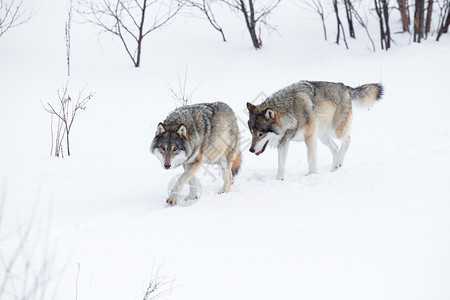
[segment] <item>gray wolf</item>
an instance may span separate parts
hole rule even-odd
[[[291,85],[275,93],[259,105],[247,104],[249,115],[248,125],[252,135],[252,141],[249,151],[258,155],[262,154],[268,145],[278,148],[278,169],[276,178],[283,181],[285,173],[285,165],[290,141],[304,141],[307,148],[307,157],[309,169],[309,174],[317,172],[316,165],[316,147],[318,139],[330,149],[333,159],[331,171],[335,171],[342,166],[344,157],[349,146],[351,138],[349,133],[352,119],[352,103],[358,104],[364,107],[370,107],[381,98],[383,91],[382,84],[365,84],[355,88],[349,87],[341,83],[302,81]],[[339,148],[335,142],[334,138],[342,142]]]
[[[170,113],[164,121],[158,124],[155,136],[151,144],[150,150],[161,162],[163,169],[173,169],[181,165],[185,169],[178,182],[172,190],[166,202],[171,205],[176,205],[179,200],[179,196],[185,184],[189,181],[190,187],[190,198],[197,198],[196,191],[194,186],[195,182],[193,177],[203,163],[210,164],[218,164],[221,168],[224,184],[220,193],[230,192],[233,177],[239,170],[241,162],[241,156],[239,148],[240,134],[235,114],[227,104],[220,102],[214,103],[206,103],[183,106]]]

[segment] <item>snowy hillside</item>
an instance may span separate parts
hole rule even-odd
[[[1,300],[24,294],[23,284],[30,289],[35,278],[40,278],[39,291],[46,290],[43,299],[143,299],[150,279],[166,283],[161,289],[164,299],[450,299],[450,104],[448,71],[450,67],[450,36],[444,35],[438,44],[432,38],[420,44],[410,44],[410,36],[394,35],[397,45],[387,52],[367,50],[365,38],[350,41],[350,50],[323,40],[320,22],[316,16],[287,1],[275,11],[271,19],[280,33],[263,34],[264,48],[255,52],[241,22],[231,14],[222,16],[228,42],[223,44],[219,35],[202,20],[180,15],[170,26],[151,34],[145,43],[141,69],[133,68],[119,41],[107,35],[96,36],[96,29],[86,24],[73,23],[70,86],[74,95],[83,90],[96,93],[86,110],[76,118],[71,135],[71,158],[50,158],[50,117],[42,107],[41,102],[57,101],[57,92],[66,81],[64,30],[66,6],[63,1],[35,0],[36,14],[31,21],[8,32],[0,40],[0,288],[4,288]],[[277,90],[300,80],[339,81],[351,86],[380,81],[386,89],[382,100],[369,111],[355,109],[350,147],[342,168],[336,172],[329,172],[332,159],[328,149],[318,143],[318,173],[307,176],[306,149],[304,143],[291,143],[287,161],[286,181],[276,181],[277,154],[274,148],[257,157],[249,152],[246,102],[259,103]],[[178,85],[177,71],[182,75],[188,65],[187,89],[193,92],[192,102],[223,101],[230,105],[238,116],[242,139],[243,164],[230,193],[217,195],[223,182],[216,167],[204,167],[197,173],[203,187],[201,199],[194,203],[183,203],[178,207],[166,207],[167,185],[183,168],[166,171],[149,151],[156,127],[176,106],[167,87]],[[12,260],[16,269],[8,273],[7,265]]]

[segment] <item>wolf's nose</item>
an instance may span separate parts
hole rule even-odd
[[[248,150],[252,153],[256,152],[254,151],[256,150],[252,147]]]
[[[171,165],[170,163],[164,163],[164,168],[166,169],[170,169]]]

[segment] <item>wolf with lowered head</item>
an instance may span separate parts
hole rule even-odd
[[[222,102],[189,105],[181,107],[172,112],[164,121],[158,124],[155,136],[151,145],[150,150],[161,162],[163,169],[174,169],[182,164],[184,172],[171,192],[166,202],[171,205],[176,205],[180,199],[180,194],[185,184],[189,181],[190,187],[190,196],[193,200],[198,197],[195,187],[195,181],[193,177],[203,163],[210,164],[218,164],[221,168],[224,184],[220,193],[230,192],[233,177],[239,170],[241,159],[239,147],[240,134],[235,114],[229,106]]]
[[[250,151],[258,155],[262,154],[268,145],[278,148],[278,166],[277,179],[284,180],[285,166],[290,141],[304,141],[307,148],[307,159],[310,173],[316,173],[316,147],[318,139],[330,149],[333,159],[331,171],[335,171],[342,166],[343,160],[350,143],[350,131],[352,116],[352,103],[358,104],[364,107],[370,107],[381,98],[383,91],[382,84],[365,84],[355,88],[349,87],[341,83],[306,81],[302,81],[291,85],[275,93],[259,105],[247,104],[249,115],[248,125],[252,135]],[[336,144],[335,139],[342,141],[340,147]]]

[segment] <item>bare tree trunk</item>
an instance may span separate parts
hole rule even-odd
[[[443,6],[441,9],[442,18],[440,23],[441,23],[439,27],[437,38],[436,40],[439,41],[440,38],[443,33],[447,33],[450,25],[450,0],[447,0],[443,5]]]
[[[443,28],[443,33],[447,33],[450,25],[450,2],[449,5],[446,21]]]
[[[415,4],[414,25],[414,42],[416,42],[420,43],[422,38],[424,37],[424,4],[425,4],[424,0],[416,0]]]
[[[433,0],[428,0],[427,13],[426,23],[425,28],[425,34],[427,38],[429,31],[430,33],[431,27],[431,23],[433,8]]]
[[[66,139],[67,151],[67,155],[70,156],[70,151],[69,136],[69,131],[67,127],[66,130]]]
[[[139,28],[137,44],[137,52],[136,56],[135,67],[140,67],[141,53],[143,37],[144,33],[143,32],[145,19],[145,15],[147,6],[147,0],[144,0],[141,11],[141,18]]]
[[[380,37],[381,49],[385,49],[385,32],[384,28],[383,17],[380,3],[378,2],[381,0],[374,0],[375,5],[375,9],[378,16],[380,29]]]
[[[387,51],[390,47],[391,38],[389,20],[389,9],[388,0],[381,0],[383,7],[383,13],[385,25],[385,37],[386,49]]]
[[[398,0],[398,2],[401,18],[403,32],[409,32],[409,18],[407,2],[406,0]]]
[[[348,21],[349,31],[350,37],[355,38],[355,36],[356,38],[353,24],[352,5],[351,0],[344,0],[345,7],[346,11],[347,21]]]
[[[333,5],[337,21],[337,30],[336,39],[336,43],[339,44],[341,29],[342,31],[343,39],[347,49],[348,49],[348,45],[346,40],[344,28],[340,19],[339,14],[338,2],[337,0],[333,0]]]
[[[260,49],[262,46],[262,42],[258,37],[256,33],[256,24],[255,20],[254,1],[256,0],[250,0],[248,1],[249,5],[249,12],[247,9],[243,0],[240,0],[240,7],[241,11],[244,15],[244,16],[248,31],[249,31],[253,45],[255,49]]]

